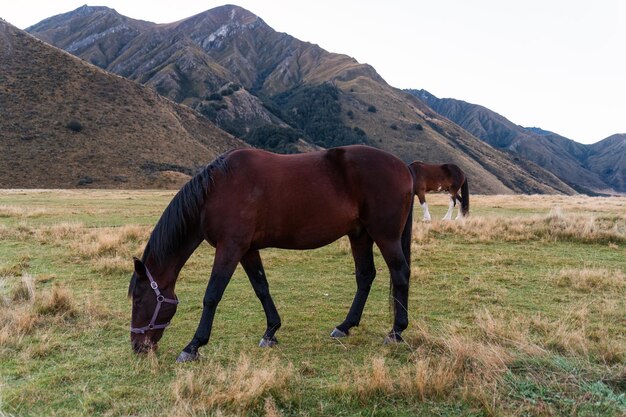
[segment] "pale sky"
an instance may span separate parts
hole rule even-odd
[[[231,3],[246,8],[260,17],[275,30],[288,33],[301,40],[316,43],[328,51],[350,55],[360,62],[371,64],[388,83],[399,88],[424,88],[440,98],[450,97],[482,105],[523,126],[541,127],[582,143],[594,143],[615,133],[626,133],[626,0],[425,0],[320,0],[304,2],[292,0],[235,0]],[[0,17],[23,29],[53,15],[68,12],[84,4],[108,6],[129,17],[160,23],[173,22],[227,3],[213,0],[159,0],[141,1],[119,0],[20,0],[0,3]]]

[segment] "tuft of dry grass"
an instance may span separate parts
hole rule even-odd
[[[530,317],[529,321],[532,330],[537,333],[543,345],[552,351],[562,354],[574,356],[581,354],[586,357],[590,350],[590,341],[588,337],[588,310],[584,307],[576,311],[572,311],[557,319],[551,319],[539,314]]]
[[[8,291],[12,295],[9,297],[2,297],[3,302],[0,305],[0,347],[19,344],[23,337],[31,332],[40,321],[40,316],[35,312],[33,308],[35,296],[34,289],[34,281],[30,275],[24,274],[18,284],[10,288],[3,288],[3,292]],[[5,277],[1,280],[3,287],[7,286],[10,277]]]
[[[19,283],[13,290],[12,300],[15,302],[30,302],[34,301],[35,297],[35,282],[34,278],[30,274],[23,274]]]
[[[618,290],[623,289],[626,284],[626,274],[622,271],[616,269],[598,268],[589,268],[575,269],[567,268],[561,270],[554,278],[557,285],[564,287],[570,287],[584,292],[588,292],[596,290],[609,290],[614,289]]]
[[[7,308],[6,306],[0,309],[0,347],[18,345],[25,335],[29,334],[36,326],[40,321],[40,316],[35,313],[31,308],[22,308],[14,306],[11,308]]]
[[[548,352],[532,340],[531,331],[528,320],[523,317],[516,315],[510,318],[506,318],[502,313],[494,315],[487,309],[483,309],[482,311],[475,313],[475,320],[476,328],[480,331],[479,335],[486,341],[517,350],[522,353],[527,355],[536,357],[546,355]]]
[[[269,404],[267,398],[288,396],[288,385],[296,378],[293,365],[280,363],[279,359],[266,357],[257,361],[245,354],[241,354],[237,360],[229,363],[225,366],[213,360],[201,363],[199,367],[191,369],[179,369],[175,379],[172,384],[172,389],[176,408],[185,410],[189,413],[204,412],[222,408],[241,413],[263,406],[276,409],[273,400]]]
[[[55,286],[48,292],[43,293],[40,297],[38,297],[34,306],[36,312],[41,315],[46,316],[69,317],[67,318],[75,317],[78,312],[75,302],[71,294],[67,289]]]
[[[14,263],[5,267],[0,268],[0,277],[5,276],[18,276],[26,272],[30,265],[30,256],[22,256]]]

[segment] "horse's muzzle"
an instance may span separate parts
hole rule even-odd
[[[159,345],[150,341],[147,338],[142,340],[131,340],[131,344],[133,351],[137,354],[143,354],[147,353],[151,351],[156,351]]]

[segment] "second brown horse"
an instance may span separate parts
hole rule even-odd
[[[377,244],[390,271],[394,312],[394,324],[386,340],[398,341],[408,324],[407,307],[410,269],[411,219],[413,196],[413,178],[405,163],[388,153],[365,146],[350,146],[297,155],[278,155],[255,149],[234,150],[221,156],[188,182],[171,201],[153,230],[141,260],[137,259],[128,292],[133,301],[131,324],[131,343],[136,353],[155,348],[179,303],[174,291],[179,271],[204,239],[216,248],[214,262],[204,297],[201,318],[194,336],[178,357],[178,361],[194,360],[198,355],[198,349],[208,343],[216,308],[237,265],[241,263],[263,307],[267,320],[267,327],[259,345],[270,346],[276,343],[275,333],[282,324],[272,298],[259,252],[261,248],[310,249],[326,245],[345,235],[349,237],[356,270],[357,291],[345,320],[334,329],[330,336],[337,337],[347,336],[351,328],[358,325],[376,272],[373,256],[373,243]]]
[[[449,193],[450,199],[448,210],[443,219],[444,220],[451,220],[453,210],[457,201],[461,204],[457,219],[469,215],[469,190],[467,178],[464,173],[457,165],[451,164],[426,164],[420,161],[416,161],[408,165],[414,177],[414,191],[418,198],[423,211],[423,221],[430,221],[431,218],[425,198],[426,192],[439,192],[443,191]]]

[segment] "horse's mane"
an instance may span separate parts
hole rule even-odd
[[[178,249],[192,229],[197,229],[197,222],[206,197],[213,184],[215,171],[226,172],[227,168],[226,159],[227,153],[221,155],[199,172],[181,188],[164,211],[152,232],[141,260],[145,262],[150,253],[159,265],[164,261],[167,254]]]
[[[168,254],[179,249],[189,234],[198,230],[198,222],[206,197],[213,185],[215,172],[227,173],[227,165],[226,158],[230,152],[221,155],[199,172],[182,187],[167,206],[153,230],[143,253],[142,262],[146,261],[150,254],[158,265],[165,261]],[[129,295],[131,294],[135,283],[135,274],[133,274],[129,289]]]

